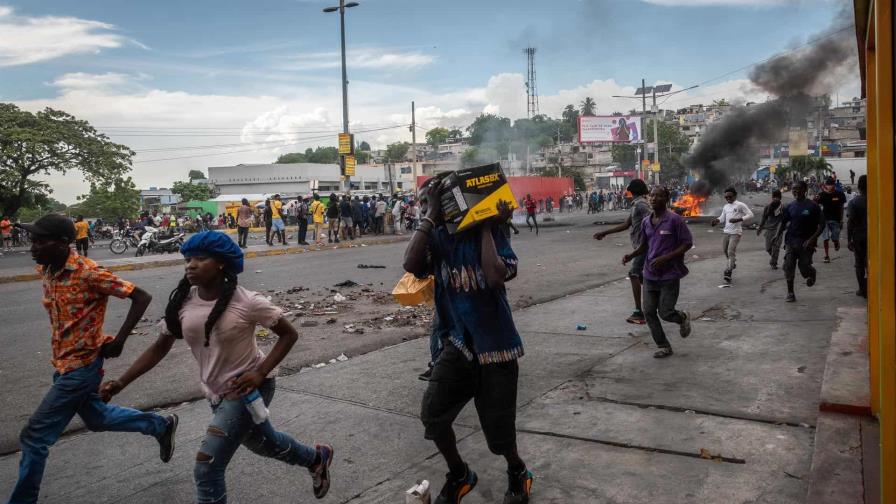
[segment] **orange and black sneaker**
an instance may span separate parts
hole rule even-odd
[[[446,481],[440,493],[435,500],[435,504],[459,504],[463,498],[474,489],[478,481],[477,475],[465,465],[466,474],[460,478],[456,478],[450,473],[446,474]]]
[[[504,497],[503,504],[524,504],[528,503],[534,478],[533,473],[526,468],[519,472],[513,472],[508,469],[508,478],[509,482],[507,490]]]

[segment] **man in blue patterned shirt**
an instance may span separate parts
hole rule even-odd
[[[499,227],[511,217],[512,211],[506,202],[498,202],[499,215],[474,228],[451,235],[444,225],[439,197],[442,179],[434,177],[420,191],[427,212],[406,251],[404,269],[420,278],[435,275],[435,305],[441,333],[447,336],[443,349],[436,360],[422,404],[421,419],[425,427],[425,438],[433,441],[447,462],[449,473],[435,504],[459,503],[477,484],[477,476],[463,460],[458,451],[452,424],[465,405],[473,399],[489,449],[507,460],[509,485],[504,498],[504,504],[527,503],[534,478],[518,454],[515,428],[518,369],[517,359],[523,355],[522,341],[515,327],[506,294],[505,283],[517,275],[517,258]]]

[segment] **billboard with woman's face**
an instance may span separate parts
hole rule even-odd
[[[599,142],[618,143],[638,143],[641,139],[641,116],[579,116],[579,143]]]

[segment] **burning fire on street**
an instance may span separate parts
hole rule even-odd
[[[706,201],[708,197],[688,193],[672,203],[673,210],[677,213],[685,217],[701,216],[703,212],[702,206]]]

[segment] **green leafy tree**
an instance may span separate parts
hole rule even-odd
[[[40,197],[38,203],[34,206],[23,207],[19,209],[17,216],[21,222],[31,222],[48,213],[58,213],[65,212],[68,206],[50,197]]]
[[[471,145],[478,146],[486,143],[491,144],[496,144],[507,143],[511,137],[511,120],[505,117],[501,117],[493,114],[480,114],[467,129],[469,136]]]
[[[407,142],[399,142],[388,145],[386,151],[386,160],[390,162],[400,162],[404,160],[411,145]]]
[[[484,146],[474,146],[465,150],[461,157],[464,167],[468,167],[491,163],[497,162],[499,159],[499,154],[497,150],[492,147]]]
[[[428,130],[425,136],[426,140],[426,143],[432,146],[436,146],[447,142],[450,136],[450,130],[446,128],[438,127]]]
[[[211,197],[211,191],[207,184],[194,184],[189,181],[177,181],[172,184],[171,191],[175,194],[179,194],[181,201],[208,201]]]
[[[451,143],[457,143],[463,140],[463,130],[454,127],[449,130],[449,135],[447,141]]]
[[[714,100],[713,103],[714,106],[719,107],[729,106],[730,105],[728,101],[726,99],[722,98],[723,99]]]
[[[586,97],[580,104],[580,111],[582,116],[592,116],[596,115],[597,111],[597,107],[596,103],[594,99],[590,97]]]
[[[800,179],[811,176],[818,178],[824,178],[833,172],[831,164],[822,157],[808,156],[792,156],[788,166],[782,168],[779,172],[780,176],[786,179]]]
[[[79,196],[77,205],[69,208],[70,212],[84,215],[88,217],[101,217],[105,220],[113,220],[118,218],[135,216],[140,208],[140,192],[130,177],[116,179],[110,184],[102,184],[92,183],[88,194]]]
[[[358,147],[358,151],[359,150],[367,152],[371,151],[371,148],[368,142],[365,141],[361,141]]]
[[[636,146],[629,144],[613,144],[611,147],[611,153],[613,162],[619,164],[623,169],[628,170],[633,169],[639,161]]]
[[[339,158],[338,149],[335,147],[321,147],[319,146],[315,149],[307,148],[304,153],[290,153],[279,156],[276,163],[307,163],[334,164],[338,162]]]
[[[189,180],[197,180],[206,179],[205,175],[202,171],[198,170],[190,170],[188,176]]]
[[[304,163],[307,162],[306,159],[305,154],[301,153],[287,153],[279,156],[276,161],[277,164]]]
[[[687,169],[682,162],[682,158],[689,150],[691,145],[689,138],[674,125],[660,120],[657,125],[659,140],[659,159],[661,166],[661,176],[667,180],[674,179],[683,180],[687,174]],[[653,142],[653,120],[647,120],[645,128],[645,138],[648,143]]]
[[[49,108],[36,113],[21,110],[13,104],[0,103],[0,208],[2,212],[14,216],[22,206],[33,206],[42,197],[46,197],[53,191],[41,178],[74,170],[80,171],[87,182],[101,186],[108,185],[130,171],[134,152],[126,146],[114,143],[103,134],[99,133],[88,123],[64,112]]]

